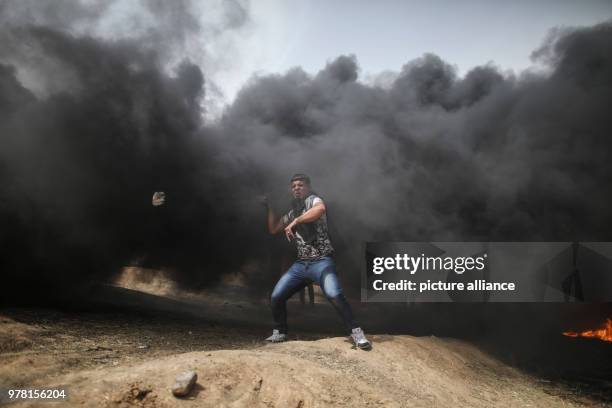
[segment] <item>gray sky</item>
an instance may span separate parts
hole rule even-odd
[[[301,65],[310,70],[317,70],[328,59],[343,53],[355,53],[365,71],[397,70],[408,60],[427,52],[433,52],[457,65],[463,70],[493,60],[504,68],[523,69],[529,65],[529,54],[542,41],[550,27],[568,25],[589,25],[612,17],[612,1],[455,1],[374,1],[355,0],[343,2],[312,1],[297,14],[290,12],[285,16],[291,23],[286,24],[290,30],[295,28],[299,31],[293,44],[287,44],[287,54],[282,64],[285,68],[292,65]],[[283,24],[272,19],[271,24]]]
[[[332,1],[315,0],[307,1],[292,0],[288,1],[256,0],[250,4],[252,23],[239,43],[241,68],[219,75],[220,84],[230,97],[253,72],[264,73],[283,72],[292,67],[299,66],[312,73],[317,72],[329,60],[343,54],[356,54],[361,68],[362,78],[385,71],[399,71],[403,64],[428,52],[433,52],[458,68],[461,75],[472,67],[492,61],[504,70],[511,69],[517,72],[530,67],[530,53],[540,45],[551,28],[559,26],[575,26],[592,25],[612,18],[612,1],[569,1],[565,0],[515,1],[487,1],[483,0],[455,1],[434,0],[430,1],[368,0]]]

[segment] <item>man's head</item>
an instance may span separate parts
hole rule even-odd
[[[294,198],[303,200],[310,194],[311,190],[310,183],[310,179],[307,175],[300,173],[294,175],[291,179],[291,191]]]

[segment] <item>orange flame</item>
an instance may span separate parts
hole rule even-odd
[[[601,340],[606,341],[612,342],[612,319],[607,319],[603,327],[599,329],[580,332],[564,332],[563,335],[571,337],[580,337],[597,338]]]

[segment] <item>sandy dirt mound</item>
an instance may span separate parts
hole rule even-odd
[[[294,341],[248,350],[227,350],[185,353],[137,364],[131,366],[84,371],[56,378],[54,384],[70,384],[70,406],[131,406],[164,407],[176,406],[233,407],[410,406],[480,407],[489,406],[569,406],[568,401],[547,394],[535,380],[487,356],[474,347],[459,341],[431,337],[391,336],[373,336],[374,348],[368,352],[355,349],[345,338],[332,338],[314,341]],[[199,377],[196,387],[187,398],[180,400],[171,395],[170,388],[176,375],[187,369],[194,369]]]

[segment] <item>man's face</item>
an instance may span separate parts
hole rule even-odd
[[[308,195],[310,191],[310,187],[309,186],[305,181],[301,180],[296,180],[291,183],[291,189],[293,197],[297,199],[305,199]]]

